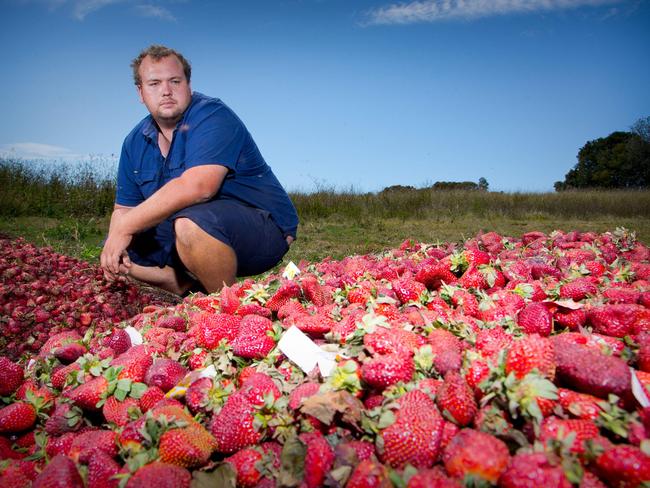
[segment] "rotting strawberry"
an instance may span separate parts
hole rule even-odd
[[[72,404],[72,402],[64,397],[59,397],[56,401],[54,411],[47,420],[45,424],[45,432],[52,436],[59,436],[67,432],[73,432],[79,430],[83,423],[83,412],[77,407]]]

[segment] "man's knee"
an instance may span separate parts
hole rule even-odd
[[[200,229],[196,223],[189,219],[184,217],[174,220],[174,228],[176,243],[177,247],[189,248],[198,236],[198,232]]]

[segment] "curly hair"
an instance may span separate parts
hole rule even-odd
[[[154,44],[143,50],[131,63],[133,71],[134,82],[136,86],[140,86],[142,82],[139,72],[139,68],[143,60],[146,56],[150,56],[154,61],[158,61],[163,58],[171,55],[176,56],[183,66],[184,73],[187,80],[189,83],[191,76],[191,66],[187,59],[181,54],[175,50],[162,45],[156,45]]]

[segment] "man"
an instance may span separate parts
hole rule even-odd
[[[136,279],[181,295],[199,286],[210,293],[233,283],[237,277],[262,273],[279,262],[295,238],[298,222],[297,213],[287,194],[263,158],[244,124],[221,100],[193,92],[190,85],[191,67],[182,54],[163,46],[153,45],[143,51],[132,63],[135,82],[140,99],[151,113],[137,125],[125,139],[119,163],[116,201],[101,258],[101,265],[108,280],[127,274]]]

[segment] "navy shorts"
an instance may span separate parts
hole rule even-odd
[[[176,218],[185,217],[190,219],[211,236],[231,247],[235,252],[237,259],[237,276],[253,276],[267,271],[280,262],[288,250],[289,246],[283,233],[271,217],[269,212],[243,205],[232,200],[224,200],[218,199],[188,207],[179,211],[153,228],[135,235],[128,251],[130,259],[138,265],[163,267],[168,265],[177,269],[185,269],[175,249],[175,236],[173,223]]]

